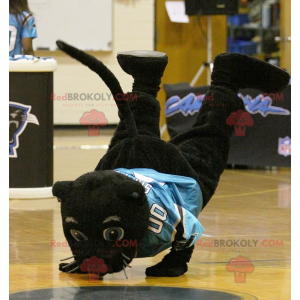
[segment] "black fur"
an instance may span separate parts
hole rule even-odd
[[[109,268],[109,272],[117,272],[123,269],[123,258],[121,252],[128,257],[133,258],[136,250],[134,247],[129,247],[114,249],[114,241],[108,241],[103,238],[103,233],[106,229],[114,227],[121,227],[124,231],[123,239],[140,242],[148,225],[149,211],[147,202],[143,187],[137,182],[133,181],[125,176],[112,171],[103,171],[101,172],[93,172],[83,175],[73,182],[56,182],[53,188],[53,194],[57,196],[61,202],[61,211],[64,233],[71,249],[76,258],[76,266],[80,266],[84,259],[94,256],[101,257]],[[76,241],[70,232],[72,228],[79,231],[89,238],[87,241]],[[113,220],[108,223],[102,223],[106,218],[117,215],[121,221]],[[131,218],[130,222],[123,223],[128,217],[128,210],[133,215],[138,217]],[[71,217],[79,223],[70,222],[66,222],[66,217]],[[63,271],[69,271],[75,268],[73,264],[70,268],[60,269]],[[66,265],[61,263],[61,268]]]
[[[226,125],[226,120],[231,113],[244,108],[243,101],[235,94],[239,87],[250,87],[277,91],[284,88],[290,79],[287,73],[270,65],[242,55],[228,54],[216,57],[212,78],[214,82],[207,95],[213,97],[213,101],[204,102],[192,129],[173,138],[169,143],[160,139],[159,122],[160,107],[156,97],[163,72],[167,64],[167,55],[161,55],[157,57],[136,57],[134,53],[122,53],[117,56],[123,70],[134,77],[132,94],[138,98],[134,101],[116,101],[119,109],[120,122],[110,144],[109,149],[97,166],[94,172],[83,175],[73,182],[57,182],[53,188],[53,195],[57,196],[61,202],[61,210],[64,232],[76,260],[72,265],[60,264],[60,271],[80,272],[79,266],[85,258],[96,256],[104,259],[110,273],[122,270],[124,263],[122,252],[127,257],[126,264],[135,257],[136,247],[123,248],[117,253],[112,253],[114,242],[105,240],[104,233],[107,228],[117,227],[124,231],[122,239],[136,240],[138,245],[147,230],[149,207],[141,184],[113,171],[117,168],[148,168],[163,173],[193,177],[199,184],[203,194],[203,209],[215,192],[220,177],[226,165],[229,148],[229,139],[234,127]],[[185,273],[194,248],[192,247],[177,252],[174,244],[170,253],[158,264],[145,270],[148,276],[179,276]],[[101,62],[77,49],[59,41],[59,48],[89,67],[101,77],[110,89],[115,99],[117,93],[123,93],[119,83],[115,77]],[[71,229],[79,230],[89,240],[78,241],[70,234]],[[262,72],[266,77],[262,83],[260,75],[256,81],[253,74],[245,71],[255,69],[255,74]],[[121,220],[103,224],[104,219],[113,216],[119,216]],[[68,217],[74,218],[77,222],[65,222]],[[274,75],[279,83],[272,82]],[[244,68],[239,67],[242,62]]]

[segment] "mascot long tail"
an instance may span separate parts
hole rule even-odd
[[[117,96],[124,94],[122,89],[118,80],[115,76],[103,63],[92,56],[74,47],[69,45],[62,41],[57,41],[57,46],[63,51],[86,66],[99,75],[104,82],[110,90],[113,96],[119,111],[120,118],[124,120],[126,125],[128,136],[133,137],[137,135],[138,133],[134,118],[128,104],[128,101],[118,101]]]

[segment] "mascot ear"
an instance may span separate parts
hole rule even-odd
[[[52,189],[53,196],[57,197],[58,201],[60,202],[64,201],[64,200],[68,195],[71,190],[73,185],[73,181],[59,181],[55,183]]]
[[[118,186],[118,189],[117,194],[119,198],[128,201],[136,202],[138,205],[142,206],[147,200],[143,186],[139,183],[134,181],[130,182],[125,182]]]

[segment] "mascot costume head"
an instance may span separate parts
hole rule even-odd
[[[232,113],[244,109],[243,101],[236,95],[240,88],[256,88],[268,93],[281,91],[289,83],[289,75],[284,71],[265,62],[239,54],[221,54],[216,57],[212,77],[212,85],[207,94],[206,100],[213,96],[214,106],[208,101],[204,101],[193,128],[167,142],[160,139],[159,121],[160,107],[156,97],[164,70],[168,61],[166,53],[151,51],[134,51],[119,53],[117,58],[122,69],[134,78],[132,92],[127,95],[127,99],[137,98],[135,101],[120,101],[118,95],[124,94],[118,80],[102,63],[91,56],[61,41],[57,41],[59,48],[97,73],[109,88],[118,107],[120,120],[107,152],[97,165],[95,171],[83,175],[74,181],[55,182],[53,193],[61,204],[61,214],[64,233],[73,254],[73,261],[68,263],[60,263],[59,270],[69,273],[82,273],[81,265],[87,265],[90,258],[99,258],[107,266],[102,268],[100,274],[119,272],[126,269],[134,258],[152,256],[166,249],[172,248],[160,263],[146,269],[146,276],[179,276],[185,273],[196,242],[204,231],[198,219],[198,215],[214,194],[221,175],[226,166],[229,148],[229,140],[234,128],[225,122]]]

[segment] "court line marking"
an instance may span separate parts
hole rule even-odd
[[[251,195],[262,194],[268,193],[281,191],[282,190],[291,189],[291,187],[287,187],[279,189],[274,189],[259,191],[247,193],[234,194],[224,195],[217,196],[213,196],[212,199],[218,199],[232,197],[249,196]]]
[[[14,205],[22,200],[11,200],[10,198],[9,202],[9,206]]]
[[[109,149],[109,145],[56,145],[52,147],[54,148],[52,149],[56,150],[65,149],[74,149],[89,150],[102,149],[106,150]]]
[[[178,289],[195,289],[205,291],[209,291],[225,293],[230,295],[244,297],[240,299],[247,300],[258,300],[260,299],[251,294],[238,291],[234,290],[219,289],[202,286],[204,287],[198,286],[177,286],[169,285],[169,283],[161,282],[159,286],[150,284],[144,285],[146,284],[138,284],[134,286],[139,287],[147,287],[170,288],[175,290]],[[34,288],[23,290],[15,290],[9,291],[9,295],[13,295],[13,294],[30,292],[43,290],[68,289],[75,289],[79,290],[81,288],[85,288],[96,287],[92,285],[74,285],[70,284],[68,287],[63,285],[59,286],[49,286]],[[100,285],[96,286],[101,290],[101,287],[110,287],[108,286],[117,287],[128,287],[128,284],[124,283],[115,283],[113,282],[106,285]]]
[[[265,259],[259,260],[251,259],[251,262],[278,262],[291,261],[291,259],[275,259],[263,260]],[[229,262],[227,261],[219,261],[215,262],[205,262],[195,263],[194,261],[194,264],[225,264],[223,263],[227,264]]]
[[[241,175],[246,176],[258,177],[270,180],[276,180],[280,181],[287,182],[291,183],[291,180],[286,179],[282,179],[275,177],[273,177],[265,175],[255,174],[240,172],[241,171],[229,170],[233,173]],[[278,175],[280,175],[279,173]]]
[[[267,237],[278,236],[291,236],[291,233],[287,233],[283,234],[279,233],[278,234],[274,234],[266,235],[267,234],[256,235],[250,236],[252,235],[212,235],[209,237],[224,237],[222,238],[227,237],[230,239],[234,237],[248,237],[252,239],[254,238],[252,237],[264,237],[269,236]],[[203,237],[203,234],[202,235]]]

